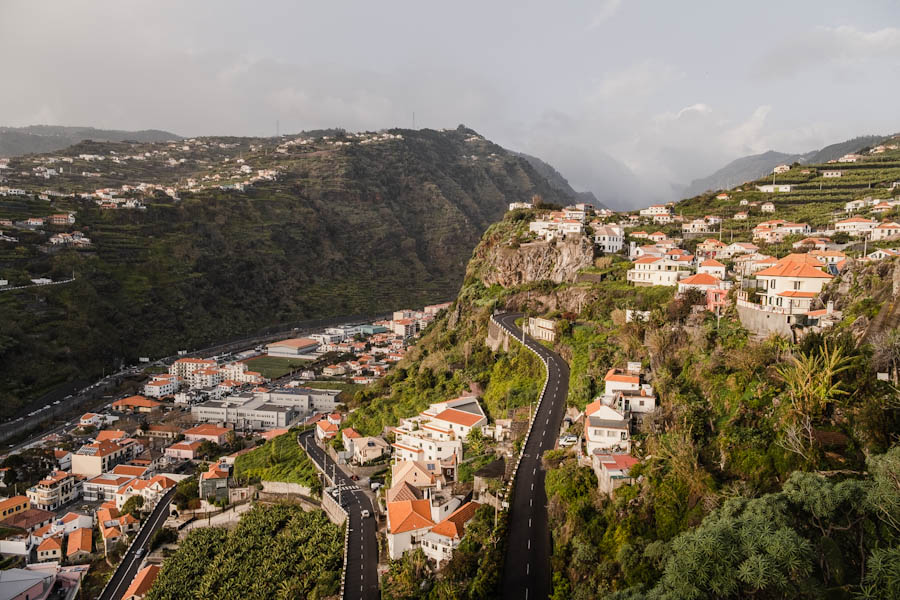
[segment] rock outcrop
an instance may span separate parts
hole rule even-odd
[[[581,236],[553,242],[533,242],[516,247],[505,245],[497,245],[492,247],[485,253],[480,271],[481,281],[487,286],[498,284],[504,287],[509,287],[537,281],[551,281],[557,284],[575,281],[578,271],[592,265],[594,256],[594,246],[588,238]]]

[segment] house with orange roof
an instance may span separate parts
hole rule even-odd
[[[94,437],[95,442],[112,441],[116,441],[124,439],[128,436],[127,432],[120,430],[100,430]]]
[[[348,427],[341,430],[341,433],[344,449],[352,455],[354,451],[354,443],[356,439],[363,437],[359,432],[352,428]]]
[[[91,528],[79,528],[68,534],[66,546],[66,560],[70,563],[77,563],[90,560],[93,550],[93,532]]]
[[[698,274],[703,273],[711,275],[721,280],[724,280],[726,275],[726,268],[724,264],[712,258],[701,261],[698,267]]]
[[[193,358],[186,357],[175,360],[169,368],[169,374],[186,379],[196,370],[203,369],[215,368],[217,364],[216,360]]]
[[[38,562],[55,561],[61,561],[63,550],[63,537],[60,535],[45,538],[37,547],[37,558]]]
[[[161,402],[139,395],[129,396],[112,403],[112,409],[122,412],[134,414],[139,413],[150,413],[158,409],[162,406]]]
[[[101,415],[93,413],[86,413],[81,416],[79,423],[81,427],[85,427],[92,426],[97,427],[103,422],[103,418]]]
[[[87,480],[83,483],[84,491],[84,499],[91,502],[96,501],[114,501],[116,497],[116,493],[122,486],[135,479],[134,477],[127,475],[117,475],[110,473],[105,473]]]
[[[627,271],[625,278],[636,286],[649,286],[654,285],[675,286],[680,279],[690,274],[690,263],[686,261],[677,261],[667,257],[661,257],[645,256],[633,261],[633,268]]]
[[[134,444],[126,443],[126,439],[119,442],[106,440],[108,441],[98,441],[83,446],[72,456],[72,473],[88,477],[93,477],[106,472],[114,466],[130,458],[136,449]]]
[[[825,264],[817,258],[809,254],[790,254],[780,260],[774,265],[756,273],[756,279],[761,282],[760,305],[780,314],[791,315],[802,314],[810,310],[812,301],[821,291],[824,284],[833,279],[833,275],[825,272]]]
[[[160,565],[147,565],[138,572],[125,592],[121,600],[143,600],[147,596],[161,569]]]
[[[435,561],[439,568],[451,559],[454,551],[458,546],[463,537],[466,524],[474,517],[477,510],[481,505],[475,502],[468,502],[454,511],[454,512],[431,528],[429,532],[425,534],[420,543],[423,551],[430,558]]]
[[[699,290],[705,294],[707,290],[714,289],[721,289],[724,283],[718,278],[708,273],[701,272],[680,280],[678,283],[678,293],[683,294],[691,289]]]
[[[184,431],[185,440],[189,442],[198,441],[209,441],[213,443],[221,445],[225,443],[226,436],[232,429],[207,423],[198,425]]]
[[[339,430],[339,426],[330,421],[328,418],[323,418],[316,422],[316,428],[315,435],[317,440],[321,442],[321,441],[335,438]]]
[[[96,511],[97,522],[104,545],[104,552],[108,553],[123,537],[129,533],[139,530],[141,522],[130,514],[124,514],[123,516],[113,503],[105,503]]]
[[[405,500],[387,503],[387,530],[388,552],[391,559],[398,559],[407,551],[415,548],[420,538],[424,536],[435,524],[431,516],[431,504],[429,500]]]
[[[886,221],[879,224],[871,230],[871,240],[876,241],[895,239],[900,235],[900,224],[892,221]]]
[[[213,462],[206,472],[201,473],[199,483],[199,495],[201,499],[209,501],[218,500],[228,500],[231,471],[231,466],[225,463],[219,462]]]
[[[630,452],[630,429],[628,416],[607,405],[603,399],[599,399],[586,406],[584,428],[587,453],[592,454],[596,449],[605,450],[620,449],[625,452]]]
[[[879,224],[874,220],[861,217],[850,217],[836,222],[834,226],[835,231],[846,233],[851,236],[858,237],[868,237],[872,231]]]
[[[611,496],[616,488],[635,482],[629,473],[631,468],[641,461],[628,454],[611,454],[596,450],[591,455],[591,463],[598,480],[598,488],[600,492]]]
[[[46,477],[30,488],[26,492],[31,506],[44,510],[54,511],[82,496],[82,484],[80,478],[67,471],[58,470],[52,472]]]
[[[183,460],[193,460],[197,457],[199,450],[202,445],[203,441],[197,441],[191,442],[183,441],[172,444],[164,450],[164,455],[172,459]]]
[[[144,508],[154,506],[159,499],[170,489],[175,486],[177,482],[164,475],[157,475],[149,479],[134,479],[120,487],[116,492],[115,497],[115,504],[117,509],[121,510],[128,499],[134,496],[141,496],[144,500]]]
[[[0,501],[0,519],[5,519],[30,508],[30,501],[27,496],[17,495]]]

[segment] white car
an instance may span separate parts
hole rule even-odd
[[[361,514],[362,516],[362,518],[369,518],[371,515],[369,510],[363,510]]]

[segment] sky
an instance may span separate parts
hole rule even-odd
[[[490,2],[354,1],[327,2],[125,1],[47,2],[4,0],[0,6],[0,75],[0,125],[52,124],[121,129],[163,129],[182,135],[275,135],[317,128],[342,127],[352,131],[400,127],[454,128],[461,123],[510,149],[533,154],[553,164],[578,190],[588,190],[621,206],[677,197],[678,186],[709,174],[737,157],[766,151],[803,152],[864,134],[888,134],[900,131],[900,3],[895,1],[757,0],[753,2],[616,0],[545,2],[494,0]]]

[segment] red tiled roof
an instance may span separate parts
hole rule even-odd
[[[453,539],[458,539],[462,537],[465,525],[469,520],[473,518],[475,513],[481,505],[475,502],[468,502],[455,511],[444,520],[439,523],[432,528],[431,532],[440,535]]]
[[[433,419],[445,421],[456,424],[470,427],[474,425],[484,418],[483,416],[451,408],[448,408],[443,411],[434,417]]]
[[[388,503],[387,507],[388,515],[389,533],[396,534],[435,526],[431,518],[431,511],[430,500],[407,500]]]

